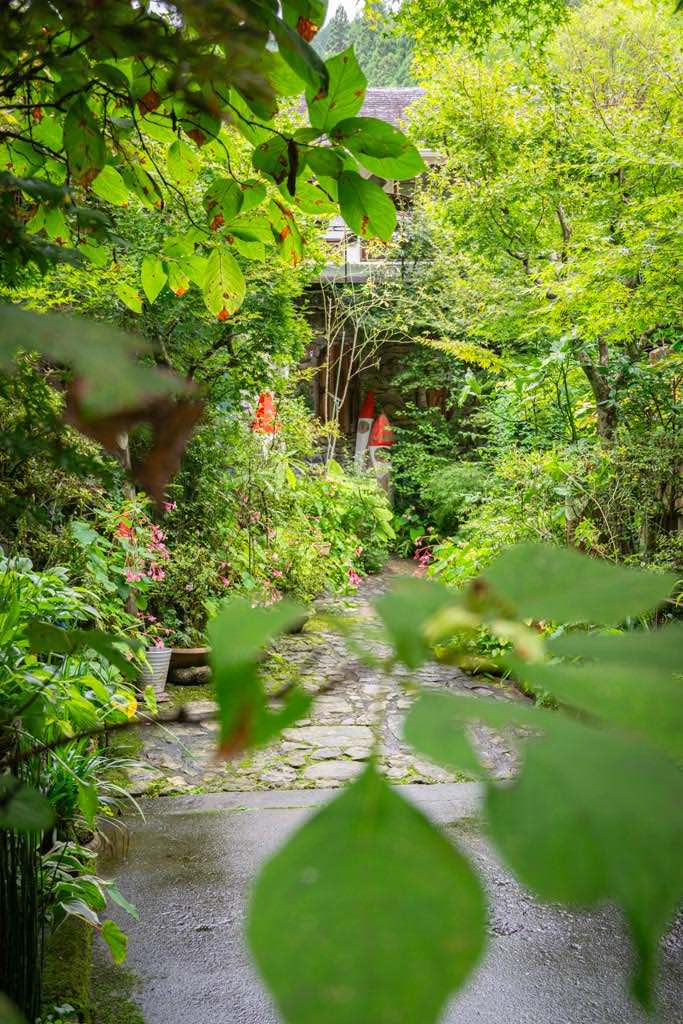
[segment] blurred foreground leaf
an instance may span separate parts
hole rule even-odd
[[[449,996],[462,985],[480,957],[485,944],[485,903],[480,883],[466,860],[418,810],[395,793],[371,763],[357,782],[308,821],[266,865],[255,885],[250,911],[249,940],[260,969],[288,1024],[431,1024],[435,1021]]]

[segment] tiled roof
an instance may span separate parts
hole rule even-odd
[[[424,94],[425,90],[419,87],[376,87],[367,89],[364,103],[359,116],[375,117],[386,121],[399,128],[401,121],[405,120],[405,112],[407,107],[418,99]]]
[[[375,117],[386,121],[396,127],[400,127],[400,122],[406,119],[406,109],[423,95],[425,91],[422,87],[374,87],[367,89],[363,106],[359,114],[360,116]],[[306,109],[305,101],[301,100],[298,105],[299,112],[305,115]]]

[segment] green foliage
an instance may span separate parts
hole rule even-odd
[[[579,670],[554,657],[538,635],[504,609],[582,621],[587,591],[602,595],[592,615],[610,622],[664,601],[671,588],[671,578],[613,567],[557,547],[515,548],[491,567],[486,578],[459,595],[431,581],[411,582],[382,597],[376,604],[395,658],[413,669],[431,658],[459,629],[485,626],[511,641],[515,653],[508,663],[535,688],[548,686],[562,697],[559,710],[424,690],[408,713],[404,736],[423,755],[483,780],[488,835],[522,883],[541,899],[583,906],[610,900],[623,908],[639,959],[633,975],[633,994],[651,1009],[658,943],[683,895],[683,878],[678,851],[683,834],[679,697],[680,681],[680,629],[669,627],[658,634],[659,659],[642,678],[623,668],[633,659],[647,662],[653,635],[642,631],[605,637],[578,632],[569,653],[589,656]],[[252,897],[248,934],[256,959],[287,1020],[302,1023],[324,1015],[339,1021],[357,1020],[361,1009],[377,1020],[395,1019],[396,993],[406,1020],[434,1019],[447,996],[463,984],[481,952],[484,940],[482,894],[466,863],[438,831],[388,787],[371,762],[363,776],[301,828],[263,868]],[[282,616],[252,612],[239,610],[240,631],[253,639],[244,649],[252,663],[242,683],[235,673],[222,717],[233,741],[243,735],[232,711],[252,691],[258,644],[283,622]],[[504,785],[488,777],[469,732],[474,722],[504,733],[525,752],[514,779]],[[217,629],[213,646],[233,652],[236,632],[230,628],[223,638]],[[657,699],[639,699],[645,679]],[[287,928],[292,906],[298,907],[297,929]],[[543,610],[526,606],[531,593]],[[428,985],[421,962],[430,964]],[[273,933],[289,937],[274,945]]]
[[[327,58],[352,45],[370,87],[403,87],[413,85],[414,79],[411,67],[413,47],[409,32],[402,32],[397,26],[386,5],[378,0],[366,5],[350,22],[345,8],[340,4],[331,20],[322,28],[313,41],[314,48]]]
[[[359,780],[314,816],[265,867],[253,892],[248,935],[258,964],[287,1021],[311,1024],[322,1019],[341,1024],[353,1024],[362,1018],[384,1024],[396,1020],[396,1006],[400,1007],[400,1019],[410,1024],[435,1021],[450,993],[460,986],[481,955],[485,932],[484,899],[479,881],[465,859],[414,807],[393,791],[371,763]],[[290,928],[292,907],[297,907],[297,928]],[[305,973],[292,968],[296,964],[306,964]],[[271,939],[275,933],[283,938],[276,944]]]

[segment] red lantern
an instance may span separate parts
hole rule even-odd
[[[253,432],[262,433],[273,434],[281,428],[281,424],[277,421],[277,412],[274,399],[272,393],[268,392],[262,392],[259,396],[255,415],[252,425]]]
[[[374,422],[371,432],[369,442],[369,447],[388,447],[393,445],[395,441],[392,427],[386,415],[382,412]]]

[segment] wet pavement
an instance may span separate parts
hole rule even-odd
[[[137,996],[148,1024],[278,1024],[278,1017],[251,964],[242,936],[249,888],[260,864],[317,805],[337,795],[335,790],[208,794],[142,801],[146,820],[132,820],[129,846],[123,862],[101,865],[103,872],[119,873],[122,892],[138,906],[141,918],[139,924],[117,911],[115,915],[129,935],[128,967],[137,975]],[[665,940],[656,1016],[645,1017],[626,993],[631,955],[619,915],[610,909],[579,913],[537,904],[500,866],[481,837],[477,823],[478,789],[473,783],[428,786],[406,785],[400,791],[445,828],[451,839],[465,849],[484,879],[492,906],[489,954],[474,978],[449,1006],[442,1024],[646,1024],[680,1024],[683,989],[683,925]]]
[[[401,742],[402,721],[412,701],[409,671],[397,667],[388,679],[378,668],[368,666],[350,655],[344,640],[319,617],[314,617],[301,634],[283,637],[272,651],[262,670],[267,684],[275,689],[297,676],[311,692],[325,686],[330,691],[315,699],[310,719],[301,720],[274,743],[235,762],[216,762],[216,725],[213,721],[188,722],[167,728],[145,728],[141,756],[147,768],[131,773],[132,793],[162,795],[202,792],[339,787],[361,771],[378,730],[380,741],[380,767],[393,783],[441,783],[455,780],[453,775],[420,757]],[[392,560],[380,574],[363,579],[357,591],[348,599],[318,603],[318,612],[334,611],[352,624],[369,653],[381,657],[390,653],[380,636],[371,603],[399,575],[405,576],[415,571],[414,563]],[[518,691],[503,682],[471,678],[453,666],[428,664],[413,675],[420,686],[472,693],[508,701],[524,701]],[[476,737],[481,758],[494,778],[509,778],[514,766],[514,754],[501,736],[479,727]],[[198,702],[196,686],[189,707],[198,717],[211,710],[209,685]],[[185,702],[185,687],[172,687],[174,702]]]

